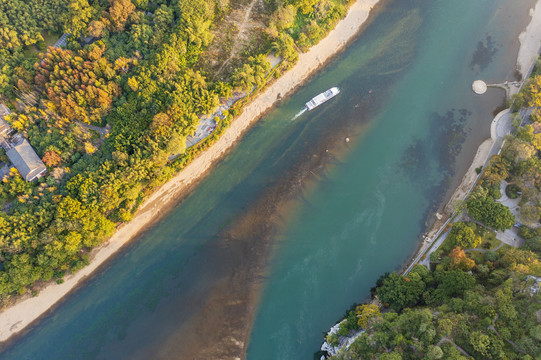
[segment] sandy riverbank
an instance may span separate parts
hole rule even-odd
[[[190,185],[198,179],[228,150],[250,125],[276,102],[279,94],[283,95],[292,91],[336,53],[342,49],[358,32],[367,19],[372,8],[380,0],[359,0],[352,5],[347,15],[328,36],[306,53],[300,55],[298,63],[270,86],[245,107],[241,115],[235,119],[220,139],[209,149],[199,156],[174,178],[160,188],[148,198],[131,222],[121,227],[105,245],[94,251],[92,263],[74,275],[67,276],[61,285],[52,284],[44,288],[37,297],[25,299],[0,313],[0,341],[5,341],[22,330],[53,306],[123,246],[153,222],[165,206],[169,205]]]
[[[538,1],[535,7],[530,10],[530,15],[532,18],[526,30],[520,34],[519,39],[520,43],[520,47],[517,59],[517,68],[525,78],[537,60],[538,54],[541,47],[541,1]]]

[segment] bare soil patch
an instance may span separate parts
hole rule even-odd
[[[252,0],[248,1],[238,1],[231,5],[231,10],[217,25],[213,32],[215,38],[203,56],[203,67],[215,80],[226,80],[236,65],[248,57],[264,43],[264,30],[265,26],[264,21],[266,10],[263,0]]]

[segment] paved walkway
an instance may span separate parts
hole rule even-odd
[[[503,231],[497,231],[496,238],[506,244],[516,247],[523,245],[525,241],[518,234],[518,228],[513,225],[513,228]],[[508,197],[505,191],[508,184],[504,179],[500,185],[500,191],[502,195],[497,201],[509,208],[512,213],[518,222],[519,216],[519,208],[518,204],[520,199],[512,199]]]
[[[443,233],[434,243],[432,247],[425,253],[425,258],[418,263],[419,265],[423,265],[427,267],[428,268],[430,268],[430,255],[438,249],[445,240],[447,237],[450,231],[446,231],[448,232]]]
[[[496,248],[492,249],[491,249],[472,248],[464,250],[465,253],[472,252],[480,252],[484,253],[489,251],[493,251],[494,252],[500,249],[504,244],[505,243],[501,242],[500,243]]]
[[[512,129],[511,111],[510,109],[506,109],[497,114],[493,120],[491,124],[491,135],[492,139],[496,141],[502,138],[511,133]]]
[[[497,200],[499,202],[508,207],[515,217],[517,220],[518,218],[518,212],[519,208],[518,205],[520,200],[519,198],[515,199],[512,199],[508,197],[505,190],[509,184],[504,180],[503,179],[500,185],[501,198]]]
[[[499,154],[502,148],[505,141],[505,137],[511,133],[512,129],[512,121],[511,114],[512,114],[510,109],[506,109],[497,114],[493,120],[491,124],[491,130],[490,128],[491,137],[494,142],[490,152],[484,165],[487,166],[492,156]]]
[[[518,247],[524,245],[525,241],[525,240],[518,235],[518,228],[514,226],[513,228],[503,231],[505,232],[499,231],[496,234],[496,238],[504,243],[514,247]]]
[[[224,118],[223,112],[227,110],[231,107],[233,103],[247,95],[242,92],[234,92],[232,97],[227,99],[224,103],[220,105],[212,115],[208,116],[204,116],[200,118],[199,123],[194,134],[187,137],[186,140],[186,147],[188,148],[195,145],[210,135],[215,129],[217,125],[216,121],[214,119],[217,115],[220,119]],[[177,157],[178,154],[172,155],[169,159],[171,160]]]
[[[98,132],[100,135],[101,136],[105,137],[110,132],[111,128],[108,124],[104,127],[100,127],[84,123],[77,121],[77,124],[88,129]]]
[[[100,127],[76,121],[77,124],[84,128],[98,132],[98,133],[100,137],[99,145],[97,146],[101,146],[104,142],[111,129],[111,127],[108,123],[105,127]]]

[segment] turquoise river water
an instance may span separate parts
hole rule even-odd
[[[365,300],[378,277],[401,266],[412,255],[430,217],[467,169],[478,145],[487,137],[494,110],[502,104],[503,93],[493,89],[481,97],[471,93],[471,84],[477,77],[493,83],[513,79],[518,45],[517,36],[529,22],[528,11],[535,0],[387,0],[358,39],[301,88],[264,116],[202,182],[162,219],[127,246],[95,275],[26,333],[2,348],[1,359],[232,359],[236,357],[252,359],[313,359],[324,334],[353,303]],[[332,86],[339,86],[342,94],[321,107],[296,117],[307,99]]]

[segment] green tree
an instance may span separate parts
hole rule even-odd
[[[424,359],[429,360],[435,360],[442,359],[444,355],[443,350],[438,346],[430,346],[424,358]]]
[[[500,155],[496,155],[491,158],[489,166],[485,170],[482,175],[481,182],[485,187],[500,186],[501,181],[509,176],[510,164],[505,158]]]
[[[495,202],[493,198],[487,197],[485,198],[472,199],[467,201],[467,206],[468,214],[474,219],[482,222],[486,225],[494,229],[503,231],[512,227],[515,223],[515,217],[508,208],[500,203]]]
[[[362,304],[364,305],[357,306],[355,310],[358,318],[358,326],[362,328],[366,328],[374,320],[381,317],[381,314],[378,306],[374,304]]]
[[[541,119],[539,112],[539,108],[541,107],[541,75],[537,75],[529,79],[526,87],[527,91],[525,93],[525,97],[528,102],[528,106],[535,108],[535,109],[531,116],[534,121],[539,122]]]
[[[175,131],[171,136],[166,148],[166,151],[171,154],[181,154],[185,152],[186,150],[186,139],[177,133]]]
[[[318,1],[319,0],[297,0],[296,2],[302,14],[308,14],[314,11],[314,7]]]
[[[478,331],[475,331],[470,334],[469,339],[471,345],[473,346],[474,350],[484,356],[487,356],[490,344],[490,338],[486,335]]]
[[[237,69],[231,78],[231,82],[234,88],[246,91],[250,93],[255,86],[257,82],[254,69],[248,64],[244,64],[241,68]]]
[[[292,63],[296,62],[298,58],[298,54],[295,48],[294,40],[288,34],[284,33],[280,33],[276,39],[272,44],[272,47],[275,52],[275,55],[281,57],[286,61]]]
[[[452,228],[449,233],[448,238],[455,246],[459,246],[464,249],[475,248],[480,245],[482,240],[480,236],[475,233],[474,229],[467,224],[463,222],[458,221],[453,223]]]
[[[425,284],[420,275],[414,272],[411,273],[406,277],[399,276],[396,272],[393,272],[384,279],[382,285],[377,288],[377,295],[382,302],[388,304],[393,309],[399,311],[405,307],[415,305],[420,301],[421,295],[425,289]]]
[[[80,37],[85,31],[95,11],[90,5],[87,0],[70,0],[67,13],[65,15],[65,20],[64,31],[69,34],[76,39]]]
[[[245,64],[240,68],[236,70],[231,79],[232,84],[235,88],[249,92],[255,87],[262,86],[267,73],[270,71],[270,63],[266,59],[264,55],[259,55],[256,57],[249,57],[249,63]]]
[[[464,294],[465,291],[471,289],[475,284],[475,278],[471,274],[464,272],[460,270],[453,270],[445,273],[442,277],[436,291],[436,295],[441,299],[448,298],[455,296]]]

